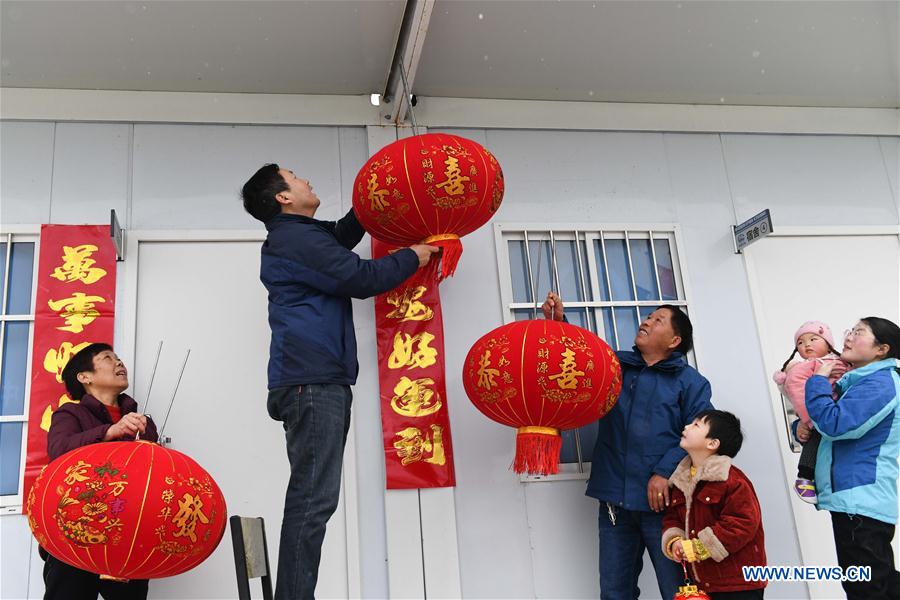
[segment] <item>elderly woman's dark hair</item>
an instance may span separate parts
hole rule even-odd
[[[82,372],[94,372],[94,367],[93,360],[95,356],[105,351],[113,349],[111,345],[104,343],[93,343],[78,352],[72,356],[64,368],[62,374],[62,378],[69,396],[74,400],[80,400],[85,395],[86,391],[83,385],[77,380],[77,375]]]

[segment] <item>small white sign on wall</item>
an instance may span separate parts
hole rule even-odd
[[[734,241],[735,254],[741,253],[742,249],[754,242],[772,233],[773,229],[769,208],[764,210],[746,221],[736,226],[732,226]]]

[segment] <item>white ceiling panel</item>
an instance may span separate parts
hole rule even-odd
[[[841,0],[779,1],[435,0],[413,89],[420,96],[656,103],[900,108],[898,26],[900,1]],[[239,1],[1,1],[0,10],[0,86],[9,87],[290,94],[363,94],[382,92],[406,4],[405,0]]]
[[[897,107],[900,103],[898,74],[898,2],[840,1],[578,1],[550,2],[496,0],[469,2],[439,1],[433,13],[415,87],[422,96],[665,103],[861,107]]]
[[[7,87],[310,94],[364,94],[378,92],[383,88],[405,6],[403,0],[334,1],[330,2],[216,1],[74,1],[0,1],[0,83]]]

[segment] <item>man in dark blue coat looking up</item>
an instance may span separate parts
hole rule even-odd
[[[680,565],[667,559],[662,550],[662,517],[669,502],[668,479],[686,453],[680,446],[681,432],[701,411],[712,409],[710,383],[686,362],[685,355],[692,347],[692,325],[686,314],[674,305],[662,305],[651,313],[639,326],[632,351],[616,352],[622,368],[623,384],[618,401],[611,411],[598,422],[598,431],[586,494],[600,501],[599,520],[599,569],[601,600],[626,600],[639,598],[638,578],[642,568],[645,547],[651,559],[662,599],[673,598],[683,579]],[[563,306],[559,297],[551,291],[542,308],[546,318],[563,319]]]
[[[260,278],[267,289],[271,339],[268,372],[268,413],[284,425],[291,473],[287,489],[280,542],[275,597],[282,600],[314,597],[326,524],[338,505],[343,452],[350,423],[352,394],[350,388],[356,382],[358,367],[351,298],[367,298],[393,289],[427,263],[438,247],[417,244],[376,260],[363,260],[352,251],[366,233],[352,209],[338,222],[319,221],[313,218],[320,202],[309,183],[277,165],[269,163],[258,170],[241,189],[245,210],[266,225],[268,236],[262,247]]]

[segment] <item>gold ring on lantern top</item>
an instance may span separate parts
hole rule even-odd
[[[555,428],[539,426],[526,426],[524,427],[520,427],[517,429],[517,433],[528,434],[541,434],[557,436],[560,435],[560,430]]]
[[[435,242],[449,240],[458,240],[459,236],[455,234],[436,234],[438,235],[433,235],[426,238],[421,241],[422,244],[431,244]]]

